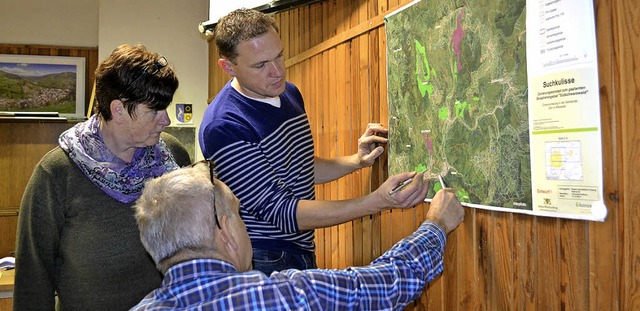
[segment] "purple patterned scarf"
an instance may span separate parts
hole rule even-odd
[[[59,140],[60,146],[87,177],[97,186],[114,199],[124,203],[131,203],[139,197],[146,180],[160,176],[167,172],[179,169],[170,151],[162,139],[156,145],[137,149],[134,154],[131,163],[127,163],[108,150],[99,131],[100,117],[93,115],[89,120],[77,124],[60,135]]]

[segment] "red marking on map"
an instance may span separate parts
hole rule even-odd
[[[456,30],[452,33],[451,44],[453,45],[454,51],[457,57],[457,70],[459,73],[462,68],[461,61],[461,46],[463,38],[465,33],[461,25],[461,21],[463,16],[464,10],[464,6],[460,12],[457,19],[457,26]]]
[[[430,156],[434,154],[433,153],[432,140],[430,138],[428,133],[424,133],[423,135],[425,139],[425,143],[428,150]]]

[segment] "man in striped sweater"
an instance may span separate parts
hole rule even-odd
[[[228,185],[241,202],[240,214],[246,224],[253,248],[253,267],[268,274],[274,271],[290,268],[305,269],[316,267],[313,229],[335,225],[390,208],[409,208],[413,198],[395,194],[390,195],[379,189],[364,197],[339,201],[315,201],[314,184],[332,181],[363,167],[370,166],[384,150],[380,145],[388,140],[375,134],[388,132],[381,124],[370,124],[358,142],[358,152],[353,155],[329,159],[315,157],[312,135],[301,94],[295,85],[286,81],[283,47],[275,20],[264,14],[250,9],[238,9],[221,18],[215,29],[215,40],[220,56],[217,64],[232,78],[222,89],[208,107],[204,115],[199,134],[200,145],[205,158],[215,161],[218,178]],[[422,175],[413,173],[406,176],[418,182]]]

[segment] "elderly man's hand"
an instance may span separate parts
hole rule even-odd
[[[446,188],[437,192],[432,201],[427,215],[426,220],[436,222],[447,234],[455,229],[464,219],[464,210],[460,202],[455,195],[452,188]]]

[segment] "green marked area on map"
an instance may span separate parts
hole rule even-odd
[[[386,21],[387,43],[389,120],[389,175],[424,167],[432,174],[441,174],[448,186],[454,188],[461,201],[477,205],[523,209],[531,209],[531,168],[530,164],[525,32],[525,0],[483,1],[470,0],[456,5],[455,1],[430,0],[420,2],[388,17]],[[429,198],[439,189],[440,184],[433,180]]]

